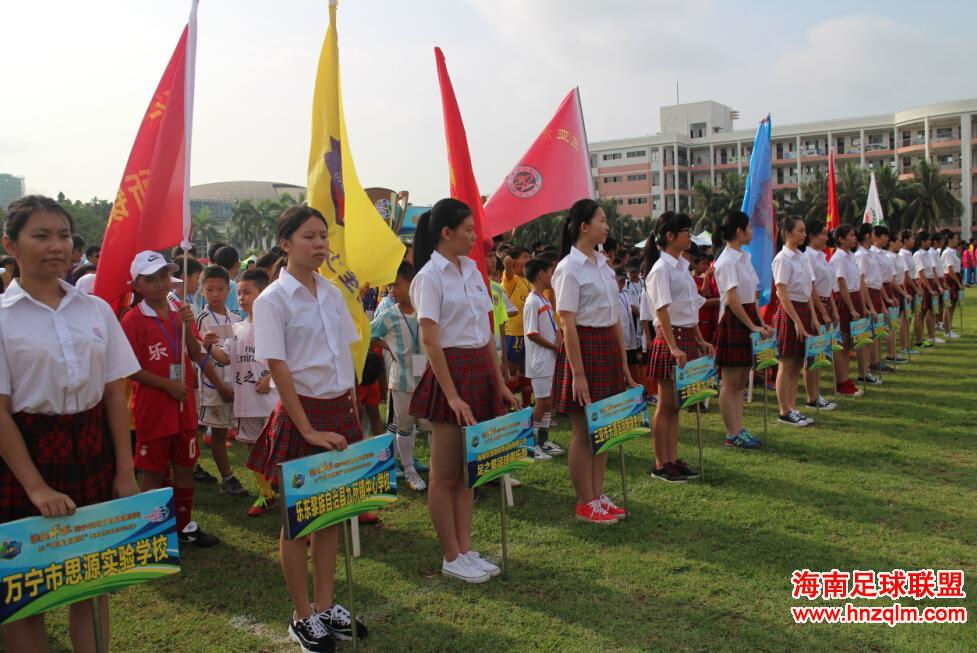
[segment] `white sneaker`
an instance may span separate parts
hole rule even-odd
[[[460,555],[453,561],[443,560],[442,571],[443,575],[461,580],[465,582],[475,584],[487,582],[491,577],[491,575],[471,564],[466,556]]]
[[[404,471],[406,480],[410,488],[415,491],[424,491],[427,487],[425,482],[419,475],[414,466],[409,466]]]
[[[941,337],[937,336],[933,337],[933,342],[937,344],[945,344],[946,340]]]
[[[461,555],[467,559],[468,563],[475,568],[494,577],[501,574],[501,568],[482,557],[479,552],[473,550]]]
[[[947,337],[952,339],[956,339],[960,338],[960,334],[952,330],[947,334]]]
[[[553,456],[564,454],[565,450],[555,443],[551,441],[548,441],[542,445],[542,449],[547,453]]]
[[[532,451],[532,457],[537,460],[551,460],[552,456],[547,453],[537,444]]]

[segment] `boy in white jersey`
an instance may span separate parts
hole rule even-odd
[[[389,295],[397,303],[394,307],[376,316],[371,325],[371,343],[389,351],[392,360],[388,370],[388,386],[390,401],[393,405],[393,421],[390,428],[396,433],[396,440],[405,478],[412,490],[423,491],[427,487],[416,468],[413,453],[415,441],[414,426],[419,421],[409,414],[409,406],[418,380],[424,372],[427,362],[420,340],[420,333],[416,313],[410,299],[409,288],[414,275],[412,264],[403,261],[398,269],[395,281],[388,286]],[[422,422],[418,428],[429,431],[431,426]]]
[[[552,389],[557,354],[562,338],[562,333],[557,327],[552,304],[545,298],[544,292],[552,288],[551,283],[555,265],[551,260],[537,258],[529,261],[525,267],[527,278],[532,285],[532,289],[525,302],[523,311],[524,317],[526,360],[526,375],[530,380],[535,398],[535,403],[532,416],[535,435],[534,457],[539,460],[545,460],[565,452],[559,446],[548,440],[548,432],[551,422],[551,413],[553,404]]]
[[[215,359],[213,363],[217,371],[216,378],[209,379],[200,374],[199,408],[198,412],[199,424],[206,443],[206,431],[210,428],[210,446],[213,457],[221,476],[220,492],[232,496],[247,496],[248,492],[234,475],[227,455],[227,434],[231,423],[233,390],[228,381],[226,367]],[[231,286],[228,271],[218,265],[210,265],[205,268],[201,276],[201,288],[206,304],[196,318],[196,325],[205,345],[219,343],[233,336],[233,325],[242,319],[224,306]],[[200,367],[206,367],[207,360]]]
[[[254,359],[255,341],[252,306],[254,301],[269,284],[269,277],[264,270],[256,268],[245,272],[237,286],[238,303],[247,316],[246,320],[233,324],[233,335],[211,349],[211,355],[217,362],[227,366],[234,394],[233,407],[233,418],[238,422],[238,434],[236,440],[245,444],[250,450],[258,438],[269,416],[274,410],[279,400],[278,393],[271,385],[271,376],[267,365]],[[262,474],[254,472],[260,494],[248,510],[248,516],[258,517],[275,507],[275,494],[268,479]],[[205,336],[205,343],[216,341],[218,335]]]

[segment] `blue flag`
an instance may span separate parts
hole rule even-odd
[[[769,114],[760,124],[757,131],[751,157],[745,193],[741,210],[749,216],[753,230],[752,242],[744,248],[749,252],[760,283],[760,307],[767,305],[771,300],[772,262],[774,257],[775,243],[775,214],[773,200],[771,154],[770,148],[771,130],[771,122]]]

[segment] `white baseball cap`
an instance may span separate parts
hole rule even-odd
[[[96,275],[93,273],[88,273],[79,278],[75,284],[75,288],[79,291],[88,294],[93,294]]]
[[[130,273],[133,281],[140,275],[148,276],[153,274],[163,268],[167,268],[171,273],[177,271],[178,266],[174,264],[168,263],[162,255],[154,251],[148,250],[138,253],[135,257],[130,267]]]

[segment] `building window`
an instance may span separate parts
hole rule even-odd
[[[635,150],[627,152],[627,158],[638,158],[646,156],[647,152],[646,150]]]
[[[621,176],[605,176],[602,181],[606,184],[619,183],[621,180]]]
[[[614,200],[617,205],[623,205],[624,202],[623,199],[616,199]]]
[[[601,158],[605,161],[612,160],[617,160],[622,158],[622,154],[618,152],[614,153],[603,154]]]
[[[653,149],[650,153],[650,161],[655,162],[659,161],[658,160],[658,151]]]
[[[639,205],[648,203],[648,197],[632,197],[627,200],[628,205]]]
[[[639,181],[643,181],[647,180],[647,174],[642,173],[640,174],[633,174],[627,175],[627,181],[632,182]]]
[[[942,127],[936,129],[936,139],[949,139],[953,137],[953,127]]]

